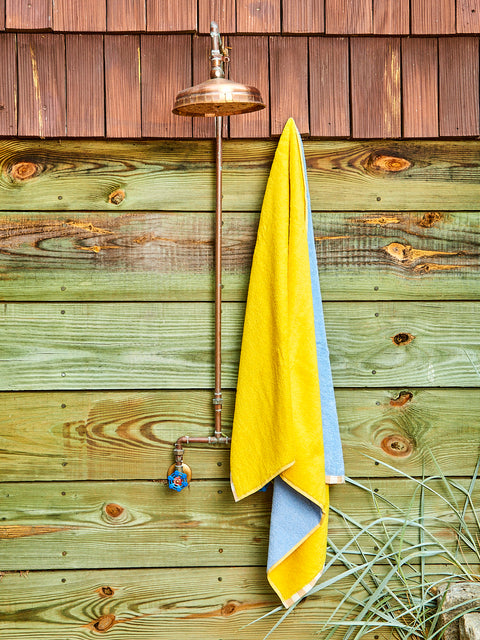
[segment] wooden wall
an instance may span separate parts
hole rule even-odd
[[[3,311],[0,317],[1,390],[0,443],[0,631],[7,640],[89,638],[103,632],[118,640],[184,638],[258,639],[272,626],[275,616],[247,628],[243,626],[278,605],[265,579],[270,493],[257,495],[235,505],[229,492],[228,450],[189,446],[185,458],[195,474],[190,488],[180,494],[167,490],[165,476],[172,459],[172,444],[179,435],[206,435],[212,430],[213,344],[212,270],[214,174],[212,141],[48,141],[11,139],[0,143],[0,276]],[[463,478],[474,468],[480,437],[479,239],[480,149],[479,141],[382,141],[307,141],[305,145],[314,214],[315,237],[347,473],[401,505],[411,501],[411,489],[400,475],[374,462],[368,455],[413,475],[436,471],[432,455],[446,473]],[[245,297],[259,211],[275,142],[226,141],[224,155],[224,383],[226,387],[225,432],[230,431]],[[309,598],[272,638],[307,640],[317,637],[318,622],[331,612],[337,597],[333,591],[326,596]],[[332,503],[366,523],[375,517],[375,506],[349,485],[332,488]],[[351,534],[333,517],[330,535],[338,546]],[[449,528],[437,525],[443,541],[456,544]],[[440,502],[428,506],[441,523],[444,507]]]

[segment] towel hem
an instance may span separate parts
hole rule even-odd
[[[327,475],[326,474],[325,479],[326,484],[330,485],[339,484],[344,484],[345,482],[345,476],[331,475]]]
[[[259,485],[255,488],[239,497],[236,491],[232,478],[230,474],[230,481],[232,493],[234,498],[235,502],[237,502],[255,493],[261,489],[270,482],[280,475],[289,468],[294,465],[296,461],[295,460],[283,467],[278,470],[270,477],[264,481]],[[293,487],[295,489],[297,488]]]

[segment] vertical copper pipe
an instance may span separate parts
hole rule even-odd
[[[222,273],[222,224],[223,226],[222,214],[222,117],[218,115],[215,119],[216,133],[216,203],[215,226],[215,387],[213,400],[215,413],[215,435],[219,438],[222,430],[221,418],[222,406],[221,367],[221,317],[222,285],[221,281]]]

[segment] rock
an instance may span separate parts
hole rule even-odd
[[[466,613],[460,618],[459,622],[460,640],[480,640],[480,613]]]
[[[441,613],[439,617],[439,623],[437,628],[447,625],[443,636],[443,640],[459,640],[460,632],[459,615],[463,612],[467,613],[477,609],[480,613],[480,582],[457,582],[444,587],[440,587],[438,596]],[[480,639],[480,635],[474,636],[475,640]]]

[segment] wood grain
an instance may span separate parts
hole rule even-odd
[[[479,38],[466,36],[462,38],[439,38],[439,131],[441,136],[476,136],[480,134],[479,89]]]
[[[107,24],[107,31],[112,32],[145,31],[146,27],[146,4],[145,0],[107,0],[107,14],[106,18]]]
[[[5,2],[3,1],[1,2],[0,3],[0,31],[4,31],[5,29]]]
[[[306,64],[298,65],[298,60],[306,61],[308,57],[308,39],[303,37],[290,37],[270,37],[270,95],[271,135],[280,135],[288,118],[293,117],[300,133],[309,134],[308,101],[308,68]]]
[[[163,478],[173,459],[173,442],[182,435],[207,436],[213,432],[212,391],[164,391],[99,392],[1,393],[0,398],[4,409],[0,421],[2,446],[0,456],[2,482],[36,481],[125,480]],[[480,438],[480,427],[477,420],[480,404],[478,389],[336,389],[336,398],[345,463],[348,475],[352,477],[393,477],[402,473],[418,476],[437,473],[439,465],[445,475],[459,474],[458,461],[461,457],[463,473],[474,468],[478,453],[471,443]],[[184,461],[192,468],[194,479],[229,479],[230,448],[187,445]],[[221,430],[230,435],[233,414],[234,392],[225,391]],[[397,471],[375,463],[373,459],[393,466]]]
[[[18,56],[18,136],[35,136],[43,137],[64,136],[66,132],[65,73],[65,45],[64,36],[59,34],[18,34],[17,38]]]
[[[230,33],[234,33],[237,31],[236,26],[236,4],[235,0],[198,0],[198,27],[199,33],[210,34],[210,25],[211,21],[215,21],[219,26],[221,34]]]
[[[147,303],[45,304],[5,303],[1,323],[0,345],[5,368],[0,373],[0,388],[7,391],[34,390],[118,389],[200,389],[213,387],[213,305],[202,303]],[[475,314],[479,312],[478,302],[397,302],[356,303],[326,303],[325,314],[334,382],[339,387],[427,386],[474,387],[478,385],[478,360],[480,356],[480,339],[475,329]],[[223,377],[225,387],[235,387],[244,311],[242,303],[226,303],[224,309]]]
[[[269,66],[265,63],[268,58],[268,38],[264,36],[252,36],[248,37],[232,36],[229,40],[229,44],[232,48],[231,52],[230,75],[236,82],[242,82],[250,86],[254,86],[260,91],[263,101],[267,106],[264,110],[229,118],[230,138],[264,138],[270,135],[269,80]]]
[[[457,0],[456,5],[456,29],[457,33],[474,33],[478,34],[480,31],[480,0]]]
[[[175,116],[172,112],[175,97],[178,92],[190,86],[192,74],[191,65],[191,39],[189,35],[177,36],[169,35],[147,36],[141,35],[141,55],[142,77],[141,87],[142,95],[142,136],[147,137],[192,137],[192,118]]]
[[[136,300],[140,301],[213,300],[213,225],[211,212],[189,212],[55,213],[25,213],[7,212],[0,216],[0,264],[3,300],[20,301]],[[323,299],[330,300],[438,299],[440,290],[442,299],[477,299],[480,274],[479,226],[477,213],[462,212],[443,214],[435,212],[386,213],[314,212],[314,230]],[[223,251],[223,299],[227,301],[245,300],[258,219],[258,213],[226,212],[224,216]]]
[[[9,136],[16,135],[17,131],[17,68],[16,45],[16,38],[14,34],[0,34],[0,56],[3,62],[3,72],[0,78],[0,135],[5,136]]]
[[[259,33],[263,34],[272,33],[279,33],[281,29],[281,0],[237,0],[236,5],[236,27],[238,33]]]
[[[403,135],[407,138],[429,137],[433,138],[438,137],[439,126],[438,119],[438,40],[430,38],[404,38],[402,42],[402,91],[403,113]]]
[[[66,54],[66,76],[67,98],[66,105],[67,135],[72,136],[93,136],[105,136],[105,123],[104,70],[103,65],[99,65],[98,61],[103,58],[103,51],[104,47],[102,35],[74,34],[65,35]]]
[[[196,0],[176,0],[174,3],[169,0],[146,0],[147,30],[165,32],[169,33],[177,31],[195,31],[197,28],[197,4]],[[183,46],[181,41],[177,41],[169,55],[175,47]],[[167,58],[163,58],[164,63]]]
[[[216,567],[265,565],[267,552],[271,491],[256,494],[235,504],[228,480],[192,481],[189,489],[179,494],[167,488],[166,481],[154,482],[2,483],[0,491],[5,519],[0,526],[0,561],[4,570],[70,569],[164,567]],[[378,478],[361,482],[367,490],[347,484],[333,486],[330,491],[332,507],[348,514],[354,512],[355,520],[361,525],[371,524],[379,515],[398,517],[398,510],[391,503],[418,516],[419,487],[413,480]],[[453,552],[457,542],[453,510],[437,495],[426,491],[424,524],[436,539]],[[332,508],[329,519],[329,535],[338,547],[351,543],[352,527],[335,514]],[[370,554],[377,543],[376,538],[364,537],[362,547]],[[405,541],[418,543],[418,531],[405,533]],[[428,483],[433,491],[445,492],[441,481]],[[454,491],[453,498],[463,504],[461,491]],[[464,561],[476,557],[465,549]],[[472,525],[472,513],[468,511],[465,519]],[[372,528],[373,533],[383,536],[382,529]],[[218,525],[219,512],[222,516],[221,536]],[[458,484],[468,487],[468,478]]]
[[[59,31],[97,31],[104,32],[106,29],[106,0],[55,0],[53,3],[53,20],[54,30]]]
[[[372,11],[372,4],[371,0],[325,0],[325,33],[334,35],[343,34],[353,35],[360,34],[369,34],[373,33]]]
[[[0,163],[6,168],[0,175],[0,210],[88,211],[99,210],[121,211],[146,210],[181,211],[214,211],[214,150],[212,141],[109,142],[108,146],[100,141],[43,142],[28,140],[3,140],[0,144]],[[480,146],[478,141],[346,141],[306,141],[304,145],[313,209],[327,211],[375,211],[381,214],[394,211],[477,211],[480,197]],[[260,211],[275,145],[273,141],[224,141],[224,211]]]
[[[321,37],[309,39],[310,98],[310,115],[311,135],[326,137],[348,137],[350,133],[350,97],[349,74],[349,44],[347,38],[338,38]]]
[[[400,40],[396,38],[364,38],[360,39],[351,39],[351,78],[352,114],[352,135],[357,138],[393,138],[401,136],[401,89],[400,66]]]
[[[106,135],[111,138],[126,137],[141,137],[141,104],[140,81],[140,41],[138,35],[105,35],[105,73]]]
[[[92,625],[109,616],[114,625],[105,632],[120,640],[131,638],[169,640],[179,634],[179,627],[183,637],[204,640],[220,637],[225,640],[238,640],[240,628],[264,616],[249,629],[242,628],[241,635],[245,640],[264,637],[283,614],[283,610],[267,616],[278,604],[278,599],[267,582],[264,567],[223,567],[219,568],[193,568],[83,571],[59,571],[19,573],[3,573],[0,605],[0,628],[4,635],[16,640],[31,636],[32,630],[39,636],[53,640],[63,640],[68,637],[84,640],[97,634]],[[283,640],[294,638],[313,640],[318,637],[319,620],[327,619],[339,602],[338,594],[329,590],[308,597],[301,605],[301,615],[288,616],[276,630],[274,637]],[[339,585],[343,590],[352,587],[352,578],[345,578]],[[333,566],[325,577],[329,579],[339,573],[339,568]],[[368,640],[374,640],[375,631],[363,636]],[[362,590],[354,592],[357,597],[364,597]],[[335,640],[340,640],[341,635],[335,634]],[[38,613],[32,619],[32,610]],[[446,570],[438,567],[439,574]]]
[[[17,0],[6,0],[5,8],[6,24],[6,29],[36,30],[52,29],[52,0]]]
[[[373,33],[378,34],[393,35],[408,34],[410,30],[410,9],[409,0],[374,0],[373,9]]]
[[[421,35],[431,35],[455,33],[455,0],[411,0],[411,22],[412,34]]]
[[[324,32],[324,3],[316,0],[305,0],[299,3],[294,0],[282,0],[282,32],[286,34],[305,34],[320,33]]]

